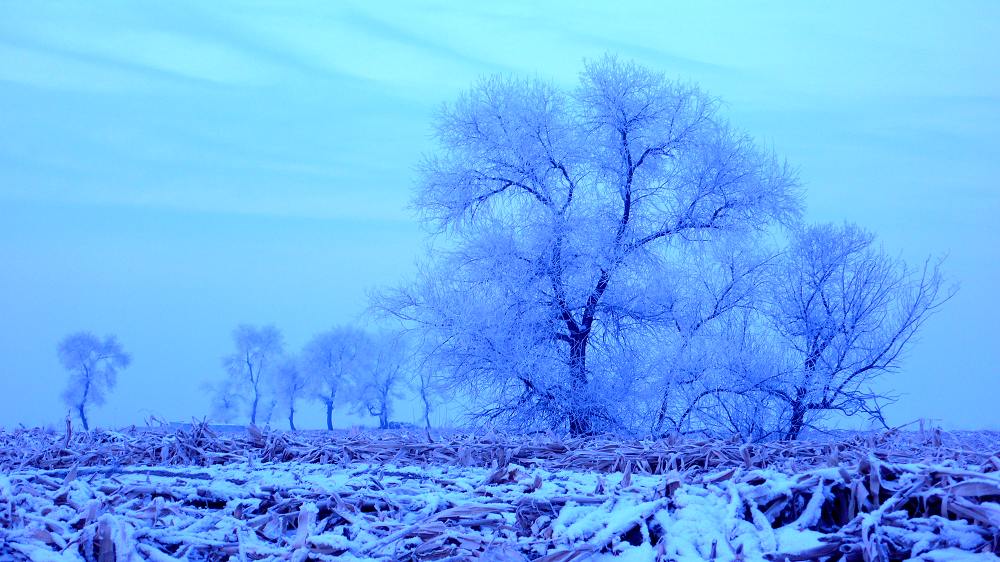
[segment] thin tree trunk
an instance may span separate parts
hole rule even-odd
[[[422,401],[424,406],[423,410],[425,425],[425,427],[428,431],[431,427],[429,417],[430,408],[430,404],[427,392],[426,384],[422,384],[420,389]]]
[[[670,395],[669,383],[664,391],[662,400],[658,410],[656,421],[653,428],[653,436],[662,436],[662,429],[666,419],[666,413],[668,404],[668,400]]]
[[[248,369],[248,379],[253,389],[254,395],[251,412],[251,425],[256,425],[256,418],[259,400],[259,392],[258,388],[259,378],[259,366],[258,369],[258,379],[255,381],[254,374],[254,365],[250,358],[249,350],[246,352],[245,363]]]
[[[296,429],[294,422],[294,411],[295,413],[294,407],[290,407],[289,412],[288,420],[290,428],[290,430],[295,431]]]
[[[78,414],[81,420],[83,427],[85,431],[89,431],[89,426],[87,417],[85,413],[85,405],[82,401],[78,406]]]
[[[326,411],[326,423],[328,431],[333,429],[332,418],[333,408],[333,404],[332,400],[327,400],[329,401],[325,401]]]
[[[89,397],[89,392],[91,384],[91,374],[89,369],[85,365],[84,367],[85,380],[83,396],[78,406],[78,412],[85,431],[89,431],[89,426],[85,411],[85,407]]]

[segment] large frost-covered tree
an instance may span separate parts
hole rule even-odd
[[[656,295],[673,290],[663,273],[683,246],[699,244],[728,232],[758,230],[796,215],[799,207],[795,179],[784,163],[719,117],[715,100],[694,86],[669,81],[656,72],[609,57],[587,64],[572,92],[540,79],[490,78],[480,82],[441,112],[436,125],[440,149],[426,159],[415,204],[435,232],[444,236],[416,284],[383,295],[378,306],[420,330],[429,344],[423,364],[445,374],[483,402],[483,413],[496,418],[566,428],[576,435],[618,427],[630,404],[620,398],[638,389],[633,362],[646,351],[649,333],[670,322],[668,303]]]
[[[67,405],[75,410],[85,430],[89,430],[87,408],[92,405],[100,405],[116,384],[118,371],[127,367],[130,363],[131,359],[114,336],[106,336],[103,340],[88,332],[79,332],[67,336],[59,343],[57,352],[60,363],[70,374],[67,387],[63,394],[63,398]]]
[[[840,226],[823,224],[799,228],[793,234],[791,243],[774,275],[769,312],[782,342],[788,366],[785,376],[769,379],[763,388],[787,407],[783,437],[793,440],[816,419],[830,412],[847,414],[865,413],[884,424],[881,408],[889,396],[871,385],[876,377],[899,368],[902,354],[923,324],[954,291],[943,288],[939,262],[926,261],[921,268],[913,269],[874,245],[874,235],[852,224]]]
[[[222,363],[230,378],[229,384],[222,385],[218,391],[238,394],[245,397],[245,402],[249,404],[250,424],[256,424],[261,407],[261,401],[267,388],[265,382],[272,370],[276,369],[283,354],[283,337],[280,331],[273,325],[258,327],[242,324],[233,331],[232,335],[235,351],[223,358]]]

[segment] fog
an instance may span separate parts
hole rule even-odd
[[[886,248],[915,263],[930,254],[948,254],[945,271],[962,288],[926,326],[900,369],[883,382],[903,395],[888,411],[892,424],[927,418],[951,428],[1000,428],[995,318],[1000,314],[994,288],[1000,278],[1000,251],[995,232],[1000,204],[1000,65],[994,24],[1000,17],[999,4],[865,3],[664,6],[660,2],[604,10],[565,3],[539,9],[531,3],[479,6],[448,4],[316,4],[310,7],[181,2],[158,6],[96,2],[85,4],[7,4],[0,25],[0,355],[0,426],[59,424],[67,412],[59,397],[66,378],[54,353],[60,337],[79,330],[116,334],[133,359],[107,404],[92,411],[94,425],[111,426],[205,416],[209,405],[201,384],[224,376],[219,359],[231,350],[230,331],[241,322],[278,325],[291,351],[333,324],[362,322],[369,290],[408,278],[425,244],[424,232],[409,207],[419,157],[434,148],[430,130],[436,110],[483,74],[522,73],[572,84],[584,58],[611,52],[698,85],[725,100],[725,115],[794,164],[804,185],[807,221],[855,221],[875,232]],[[303,405],[301,426],[321,427],[322,406]],[[399,418],[416,418],[417,405],[401,404]],[[372,421],[345,416],[341,408],[339,424]]]

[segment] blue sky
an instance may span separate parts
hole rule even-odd
[[[222,375],[218,359],[229,349],[229,332],[238,322],[278,323],[292,350],[331,324],[353,321],[364,308],[367,290],[406,278],[423,246],[419,228],[407,207],[420,154],[431,149],[431,120],[437,108],[483,74],[506,72],[534,74],[570,85],[585,59],[612,52],[700,85],[724,100],[731,120],[788,158],[805,182],[809,220],[853,220],[875,231],[888,248],[915,262],[930,253],[949,253],[947,272],[962,290],[927,326],[892,385],[907,393],[889,413],[896,424],[927,416],[952,427],[1000,427],[996,291],[1000,270],[996,230],[1000,208],[1000,71],[997,2],[683,3],[630,3],[587,6],[579,3],[354,3],[104,2],[85,3],[3,2],[0,31],[0,357],[0,425],[52,423],[65,415],[58,399],[64,380],[53,351],[60,336],[79,329],[116,333],[136,358],[109,402],[92,416],[100,426],[139,422],[148,414],[179,420],[208,411],[200,383]],[[319,406],[305,416],[306,425],[320,424]]]

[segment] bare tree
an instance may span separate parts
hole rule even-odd
[[[233,421],[248,405],[246,392],[241,389],[241,385],[236,383],[235,378],[230,377],[217,381],[205,381],[200,388],[211,397],[210,410],[210,416],[212,420],[228,423]]]
[[[371,338],[367,333],[357,327],[341,326],[316,335],[303,349],[300,355],[300,368],[303,374],[310,382],[310,386],[316,398],[323,403],[325,408],[327,429],[333,430],[332,415],[336,399],[343,384],[359,371],[366,369],[370,358]]]
[[[800,228],[793,236],[790,247],[774,278],[773,299],[770,312],[775,328],[782,339],[791,366],[777,384],[767,386],[768,392],[788,406],[784,437],[793,440],[808,426],[828,412],[839,412],[846,415],[864,413],[885,425],[881,407],[892,397],[871,388],[870,384],[876,377],[899,368],[904,351],[927,319],[954,293],[943,289],[939,261],[926,260],[921,268],[911,269],[902,260],[891,257],[874,245],[874,236],[854,225],[839,226],[824,224]]]
[[[419,369],[416,373],[416,387],[422,406],[422,413],[425,429],[431,429],[430,415],[436,391],[435,379],[433,373],[424,369]]]
[[[273,369],[277,368],[279,360],[283,354],[283,338],[281,332],[272,325],[257,327],[241,324],[233,332],[232,336],[236,351],[224,357],[222,363],[231,378],[233,385],[223,385],[223,391],[237,392],[248,396],[250,424],[257,423],[262,398],[266,389],[265,381]]]
[[[436,127],[441,150],[426,161],[416,203],[430,226],[449,241],[431,254],[432,264],[416,284],[382,296],[378,306],[434,339],[435,368],[484,399],[483,414],[567,428],[574,436],[619,427],[625,414],[619,394],[634,386],[633,374],[621,368],[622,358],[636,358],[649,326],[668,321],[660,303],[642,296],[662,282],[657,272],[673,259],[672,250],[682,245],[696,245],[721,233],[752,230],[797,216],[799,205],[793,174],[774,156],[764,151],[718,116],[716,101],[693,86],[669,82],[662,75],[610,57],[586,64],[577,89],[569,93],[545,81],[492,78],[482,81],[442,112]]]
[[[291,430],[296,430],[295,421],[296,405],[299,400],[308,396],[311,392],[312,382],[300,368],[299,363],[295,358],[285,357],[272,372],[272,384],[276,405],[284,409],[288,415],[287,419]]]
[[[89,406],[103,404],[107,394],[116,386],[118,371],[127,367],[131,361],[130,355],[126,353],[113,335],[108,335],[102,340],[88,332],[78,332],[65,337],[58,345],[58,357],[61,364],[70,374],[68,385],[63,394],[64,402],[76,411],[85,430],[90,430],[86,411]]]
[[[394,401],[402,398],[401,390],[409,374],[409,363],[411,358],[408,348],[408,343],[400,333],[382,333],[369,338],[366,353],[368,360],[364,368],[355,372],[351,378],[351,388],[349,392],[351,399],[356,405],[358,411],[379,418],[379,429],[388,429]]]

